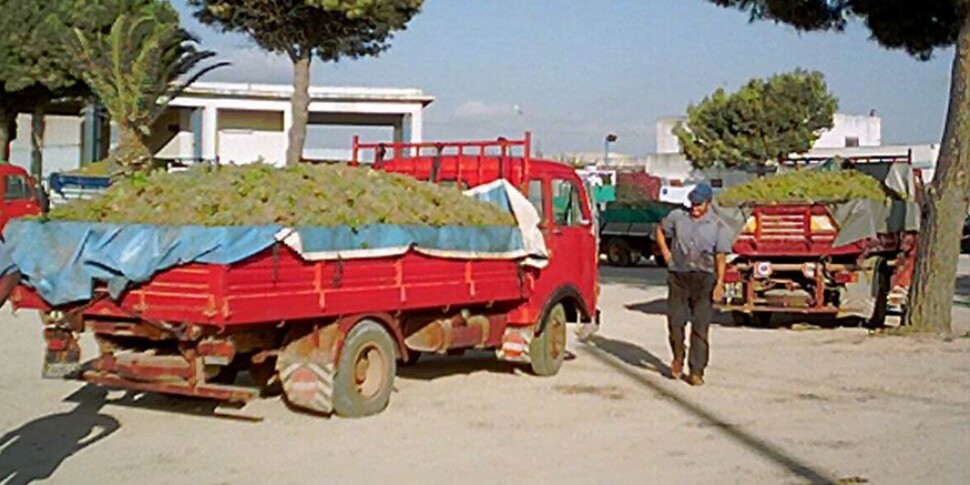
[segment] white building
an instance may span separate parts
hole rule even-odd
[[[822,133],[806,157],[863,156],[884,156],[911,155],[914,167],[922,169],[925,182],[931,180],[939,153],[939,145],[931,144],[897,145],[882,146],[881,119],[874,115],[851,115],[839,113],[835,115],[833,128]],[[683,154],[678,140],[673,133],[674,128],[687,118],[660,118],[656,123],[657,153],[635,158],[611,159],[609,166],[615,168],[642,169],[657,176],[674,182],[700,179],[723,182],[726,186],[748,178],[737,171],[716,169],[701,172],[693,170],[692,166]]]
[[[836,113],[833,118],[833,128],[824,131],[816,141],[812,148],[876,147],[882,145],[881,134],[881,118],[873,113],[869,115],[855,115]],[[687,121],[687,117],[667,117],[658,119],[656,124],[657,154],[674,154],[681,153],[680,143],[673,131],[679,124]]]
[[[289,85],[197,82],[170,103],[168,111],[158,120],[148,143],[158,158],[173,160],[215,160],[221,163],[250,163],[260,158],[269,163],[282,164],[285,159],[288,132],[293,120],[290,101],[293,88]],[[354,87],[310,87],[308,146],[303,155],[308,158],[350,159],[350,135],[321,143],[313,138],[319,127],[372,130],[377,127],[381,140],[421,142],[423,135],[423,111],[435,98],[416,89],[364,88]],[[77,167],[82,158],[102,158],[104,153],[90,155],[91,150],[103,152],[107,144],[98,142],[84,117],[75,114],[47,116],[44,143],[44,175]],[[11,148],[11,161],[26,168],[30,166],[30,117],[22,114],[18,120],[18,136]],[[90,148],[99,144],[103,149]]]

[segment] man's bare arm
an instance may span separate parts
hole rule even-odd
[[[726,268],[726,254],[722,253],[716,253],[715,258],[715,272],[716,280],[712,297],[715,302],[721,302],[724,298],[724,287]]]
[[[669,266],[672,260],[672,255],[670,251],[662,225],[663,224],[658,224],[655,229],[655,238],[661,255],[664,259],[665,263]]]

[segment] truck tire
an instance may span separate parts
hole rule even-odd
[[[566,314],[564,306],[560,303],[554,306],[547,314],[544,320],[541,333],[534,336],[530,344],[529,351],[532,373],[538,376],[551,376],[558,373],[566,354]]]
[[[621,267],[627,267],[631,265],[633,261],[632,252],[627,242],[620,238],[613,238],[608,241],[606,249],[607,259],[610,265]]]
[[[348,335],[341,350],[333,382],[333,409],[339,416],[355,418],[377,414],[387,407],[393,387],[397,360],[394,340],[383,326],[373,321],[363,321],[355,326]]]

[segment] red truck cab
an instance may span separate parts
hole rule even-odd
[[[0,163],[0,231],[10,219],[41,214],[41,205],[38,197],[36,180],[27,173],[23,168],[7,163]]]
[[[531,138],[528,132],[523,140],[500,139],[495,142],[365,144],[354,138],[353,165],[369,161],[382,170],[405,174],[423,181],[465,189],[501,179],[507,180],[526,196],[540,215],[540,225],[549,254],[549,264],[541,272],[533,289],[535,295],[512,316],[513,321],[524,323],[538,321],[550,301],[563,301],[571,322],[596,320],[596,306],[598,287],[598,250],[590,197],[582,180],[574,169],[562,163],[532,159],[531,154]],[[370,161],[363,159],[372,154]]]

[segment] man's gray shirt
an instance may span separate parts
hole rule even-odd
[[[682,209],[677,209],[668,214],[661,224],[672,254],[672,260],[669,267],[670,272],[704,272],[713,274],[715,270],[715,253],[730,253],[732,244],[727,226],[710,210],[703,217],[696,219],[692,218],[688,210]]]

